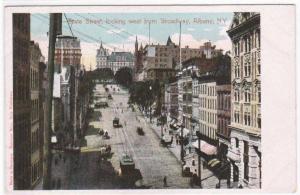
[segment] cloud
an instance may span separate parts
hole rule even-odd
[[[231,51],[231,41],[226,31],[229,29],[231,21],[229,20],[227,20],[225,24],[220,27],[219,28],[219,33],[218,33],[221,39],[216,41],[215,42],[216,47],[219,48],[223,49],[225,51]]]
[[[192,36],[194,35],[188,34],[181,34],[181,47],[189,46],[191,48],[199,48],[202,44],[203,46],[203,43],[208,41],[210,41],[206,39],[198,40],[197,39]],[[172,35],[171,36],[172,41],[176,44],[179,44],[179,33],[176,33]]]
[[[37,36],[35,35],[31,36],[31,40],[34,41],[34,42],[39,44],[39,47],[41,50],[42,55],[46,58],[45,59],[46,63],[48,60],[48,48],[49,42],[47,34],[41,34]]]
[[[214,42],[213,42],[216,46],[217,49],[221,49],[225,52],[227,51],[231,51],[231,40],[229,38],[225,38],[227,39],[218,40]]]
[[[81,47],[81,54],[82,52],[81,62],[85,67],[85,68],[89,70],[90,67],[90,65],[93,70],[96,66],[96,54],[97,50],[99,47],[99,45],[95,43],[92,43],[81,41],[80,45]]]
[[[135,43],[136,39],[136,36],[137,36],[138,42],[140,44],[142,43],[144,46],[149,43],[149,37],[144,35],[138,34],[138,35],[134,36],[129,36],[127,40],[124,42],[131,43]],[[154,40],[151,36],[150,38],[150,43],[157,44],[161,44],[160,42],[155,39]]]
[[[126,30],[124,29],[112,29],[107,31],[105,31],[109,34],[120,33]]]
[[[231,21],[227,20],[229,21],[226,21],[226,23],[220,27],[219,28],[219,36],[224,37],[228,37],[228,35],[226,31],[228,30],[230,25]]]
[[[198,48],[204,44],[204,43],[209,41],[211,40],[205,39],[198,40],[190,34],[182,34],[181,37],[182,45],[181,47],[189,46],[191,48]],[[231,41],[227,35],[226,38],[215,41],[211,41],[213,45],[217,45],[216,46],[217,49],[221,49],[224,51],[232,50],[231,49]],[[172,41],[176,44],[180,43],[179,42],[179,35],[180,34],[176,33],[171,36]]]
[[[193,28],[187,28],[187,31],[195,31],[195,29]]]

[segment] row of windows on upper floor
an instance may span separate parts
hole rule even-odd
[[[261,117],[254,114],[252,114],[252,116],[250,112],[244,112],[243,117],[239,111],[234,111],[232,119],[232,122],[239,124],[242,124],[246,126],[251,126],[259,128],[261,128]]]
[[[39,87],[39,74],[37,70],[30,68],[30,88],[32,89],[36,89],[36,91]]]
[[[245,53],[249,52],[253,49],[258,48],[260,48],[260,31],[258,30],[250,34],[246,35],[241,38],[238,40],[233,41],[232,47],[233,47],[234,56],[238,56],[242,53],[245,52]]]
[[[241,78],[239,77],[243,74],[243,77],[250,77],[252,72],[258,74],[256,75],[260,75],[261,73],[261,67],[260,58],[258,55],[258,51],[254,52],[250,55],[251,60],[247,62],[244,61],[244,56],[242,56],[240,57],[240,61],[236,64],[234,64],[234,66],[232,70],[233,72],[234,78]],[[241,67],[242,65],[242,69]],[[242,74],[241,73],[242,70]]]
[[[240,94],[242,93],[237,89],[234,90],[234,101],[237,102],[244,101],[246,103],[251,103],[249,102],[257,100],[259,104],[260,102],[261,104],[261,90],[259,86],[254,93],[255,94],[251,94],[250,89],[248,89],[244,90],[242,98],[241,98]]]

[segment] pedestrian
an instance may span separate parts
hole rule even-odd
[[[163,179],[164,187],[167,187],[167,177],[165,175]]]

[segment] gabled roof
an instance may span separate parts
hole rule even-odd
[[[133,62],[134,61],[134,57],[132,53],[128,52],[112,52],[110,56],[108,58],[109,61],[117,61],[117,57],[125,57],[125,61]]]

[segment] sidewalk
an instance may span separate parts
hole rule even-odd
[[[202,173],[202,176],[201,174],[202,179],[207,178],[207,176],[209,178],[202,181],[202,187],[206,189],[215,189],[216,185],[219,181],[217,177],[212,175],[214,174],[209,170],[207,169],[201,169]],[[152,118],[152,123],[150,123],[150,118],[146,117],[136,106],[136,109],[143,117],[145,121],[153,130],[158,137],[161,138],[161,126],[157,126],[157,118],[153,117]],[[180,143],[178,146],[176,143],[176,141],[175,138],[171,146],[169,147],[168,148],[170,152],[174,155],[180,164],[181,164],[181,159],[180,155],[181,151],[181,147]],[[221,188],[227,188],[227,184],[226,181],[222,180],[221,183]],[[166,133],[164,132],[163,132],[164,134]],[[211,177],[208,176],[212,176],[213,177]]]
[[[69,178],[68,177],[70,170],[70,158],[68,154],[61,152],[53,152],[52,156],[52,160],[51,167],[52,167],[51,172],[51,189],[68,189],[68,182]]]

